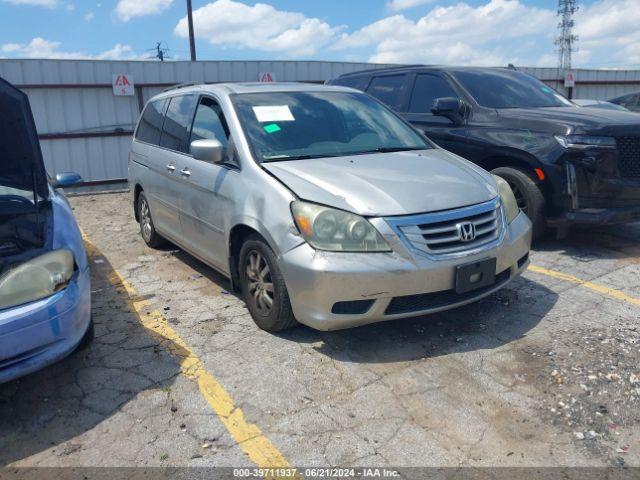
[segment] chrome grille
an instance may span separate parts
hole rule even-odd
[[[499,200],[498,199],[485,203],[463,208],[413,216],[388,218],[387,221],[401,238],[412,247],[428,254],[437,255],[447,255],[467,252],[489,246],[500,241],[503,234],[503,218]],[[459,225],[468,225],[472,224],[476,234],[473,239],[465,241],[461,235]]]

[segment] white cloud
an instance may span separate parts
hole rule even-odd
[[[159,14],[171,6],[174,0],[119,0],[115,10],[115,14],[119,20],[126,22],[136,17]]]
[[[5,53],[11,53],[19,51],[22,47],[22,45],[14,43],[10,43],[2,46],[2,51]]]
[[[388,9],[395,11],[399,11],[434,2],[436,0],[389,0],[386,5]]]
[[[591,66],[638,66],[640,62],[640,30],[638,26],[640,22],[640,6],[637,0],[601,0],[595,3],[582,7],[575,16],[575,30],[579,38],[576,64],[587,64]]]
[[[2,46],[2,51],[6,53],[11,53],[13,57],[28,58],[57,58],[61,59],[78,58],[86,58],[86,55],[81,52],[66,52],[58,50],[62,43],[53,41],[49,41],[39,37],[35,37],[27,44],[18,44],[14,43],[8,44]]]
[[[90,11],[86,13],[84,17],[85,21],[90,21],[94,19],[95,17],[95,16],[94,12]]]
[[[96,59],[121,60],[138,60],[143,58],[138,56],[130,45],[116,44],[113,48],[107,51],[101,53],[94,57]]]
[[[300,13],[278,10],[271,5],[260,3],[250,6],[231,0],[218,0],[193,11],[194,28],[198,37],[207,39],[211,44],[232,47],[244,47],[263,51],[280,52],[296,57],[314,54],[334,39],[342,27],[333,27],[319,19],[306,17]],[[174,33],[183,38],[188,37],[187,17],[181,19],[175,28]]]
[[[60,49],[62,42],[51,41],[38,37],[36,37],[27,44],[11,43],[5,44],[0,47],[0,51],[14,58],[62,59],[99,59],[122,60],[132,60],[143,59],[136,54],[131,46],[127,45],[117,44],[110,50],[94,55],[90,55],[84,52],[78,51],[65,51]]]
[[[59,4],[58,0],[4,0],[6,2],[18,5],[23,5],[40,6],[50,8],[54,8]]]
[[[447,7],[435,7],[415,22],[400,14],[388,17],[350,34],[344,34],[335,49],[374,47],[374,51],[369,61],[387,63],[446,63],[496,65],[511,63],[521,63],[529,54],[523,46],[532,36],[543,36],[555,28],[556,20],[553,11],[527,6],[517,0],[490,0],[489,2],[475,7],[462,3]]]

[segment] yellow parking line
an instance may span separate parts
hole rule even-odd
[[[541,274],[576,284],[588,289],[637,306],[640,306],[640,299],[628,295],[619,290],[609,287],[597,284],[581,279],[577,277],[560,272],[533,265],[529,265],[529,270],[535,273]]]
[[[141,322],[171,355],[180,358],[180,371],[186,377],[197,382],[200,392],[234,439],[249,458],[260,468],[266,469],[275,468],[291,468],[290,464],[280,451],[264,436],[258,426],[247,421],[241,408],[237,407],[229,394],[211,373],[207,371],[203,363],[188,345],[168,323],[161,311],[149,309],[153,303],[145,299],[140,299],[134,287],[113,267],[108,281],[113,285],[123,287],[129,297],[131,305],[138,315]],[[83,232],[83,237],[90,256],[102,255]],[[291,478],[294,476],[284,474],[282,478]],[[266,477],[278,476],[274,474]]]

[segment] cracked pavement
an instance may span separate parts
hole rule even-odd
[[[154,251],[143,245],[126,192],[70,198],[80,225],[98,251],[91,252],[93,304],[96,338],[92,345],[48,369],[0,387],[0,466],[254,466],[201,394],[196,383],[181,374],[179,359],[169,354],[158,339],[143,326],[125,290],[113,280],[115,270],[158,310],[241,408],[249,422],[255,423],[293,466],[583,466],[640,465],[640,384],[632,381],[640,376],[640,307],[531,271],[481,302],[449,312],[335,332],[318,332],[303,326],[275,336],[256,328],[241,300],[228,292],[229,282],[207,266],[173,246]],[[572,233],[568,240],[541,242],[532,254],[532,263],[619,290],[640,299],[640,224]]]

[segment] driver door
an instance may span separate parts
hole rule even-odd
[[[229,229],[230,220],[233,210],[233,194],[240,182],[238,165],[234,160],[234,150],[229,138],[229,130],[219,103],[211,97],[203,96],[199,102],[194,119],[190,142],[202,139],[216,139],[221,142],[225,150],[224,155],[228,162],[223,165],[211,163],[195,159],[191,156],[185,156],[182,161],[180,174],[186,187],[180,199],[181,207],[181,221],[184,241],[188,249],[203,260],[228,274],[228,251],[225,232]]]

